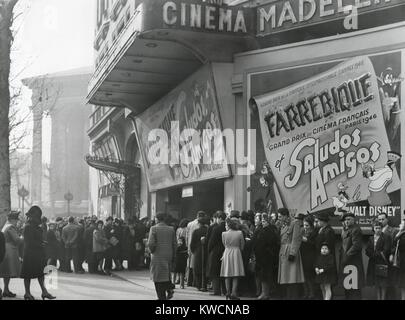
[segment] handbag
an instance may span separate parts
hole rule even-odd
[[[388,276],[388,263],[385,257],[381,251],[381,255],[386,263],[387,264],[376,264],[375,267],[375,275],[379,277],[387,278]]]

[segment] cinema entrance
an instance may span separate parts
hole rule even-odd
[[[210,216],[218,210],[223,210],[224,206],[224,180],[212,180],[204,182],[198,183],[182,187],[175,187],[168,190],[157,191],[157,212],[162,211],[168,212],[172,217],[179,220],[183,219],[194,220],[198,211],[204,211]]]

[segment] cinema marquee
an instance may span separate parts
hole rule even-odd
[[[378,10],[403,4],[403,0],[282,0],[261,6],[257,8],[257,35],[262,36],[302,27],[323,22],[340,19],[346,15],[353,13],[353,9],[356,8],[359,15],[372,11]]]
[[[212,6],[201,3],[177,3],[173,1],[168,1],[163,6],[163,20],[166,25],[176,27],[186,27],[211,31],[220,31],[238,33],[247,33],[247,29],[245,20],[245,10],[241,8]]]

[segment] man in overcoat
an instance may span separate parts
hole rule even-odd
[[[388,265],[388,284],[386,296],[386,300],[396,300],[399,296],[399,295],[396,289],[396,268],[389,264]],[[392,248],[393,240],[399,231],[397,228],[390,226],[388,217],[387,213],[380,213],[378,216],[378,220],[383,226],[382,230],[384,235],[388,239],[390,239],[390,245]]]
[[[345,227],[342,232],[342,245],[340,255],[340,261],[341,271],[343,274],[343,286],[345,290],[345,297],[349,300],[362,300],[362,295],[361,290],[364,285],[365,280],[362,253],[363,248],[362,237],[363,236],[361,228],[355,223],[355,217],[353,213],[347,212],[343,214],[342,219],[345,223]]]
[[[282,224],[280,235],[280,249],[279,258],[278,279],[278,283],[284,286],[286,298],[290,300],[294,300],[298,298],[299,289],[299,285],[305,282],[304,272],[300,252],[300,248],[302,241],[303,229],[301,216],[297,215],[295,218],[291,218],[288,209],[282,208],[278,210],[279,218]]]
[[[221,259],[225,248],[222,241],[222,233],[226,231],[225,223],[226,215],[223,211],[218,211],[215,215],[216,224],[214,226],[211,234],[208,240],[208,258],[207,277],[211,279],[213,288],[213,292],[212,295],[221,296],[221,283],[222,285],[222,292],[226,294],[226,290],[224,281],[221,281],[220,277],[221,265]]]
[[[167,300],[173,298],[173,286],[171,282],[171,274],[175,260],[176,244],[176,237],[174,228],[165,223],[167,216],[165,213],[159,213],[156,217],[156,225],[150,228],[148,243],[148,247],[151,253],[151,259],[150,266],[151,278],[155,284],[156,293],[157,293],[158,300]]]

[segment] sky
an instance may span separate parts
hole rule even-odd
[[[15,12],[18,16],[14,27],[17,31],[13,47],[12,58],[12,77],[15,86],[21,86],[20,79],[77,68],[91,66],[93,65],[94,55],[93,45],[95,28],[95,0],[20,0]],[[49,159],[49,148],[45,147],[50,145],[50,121],[46,119],[44,123],[43,141],[44,149],[44,159]],[[18,107],[22,114],[29,112],[31,93],[26,87],[23,91],[23,97]],[[32,136],[28,136],[24,144],[29,149],[32,144]],[[25,122],[30,130],[32,127],[32,120]]]

